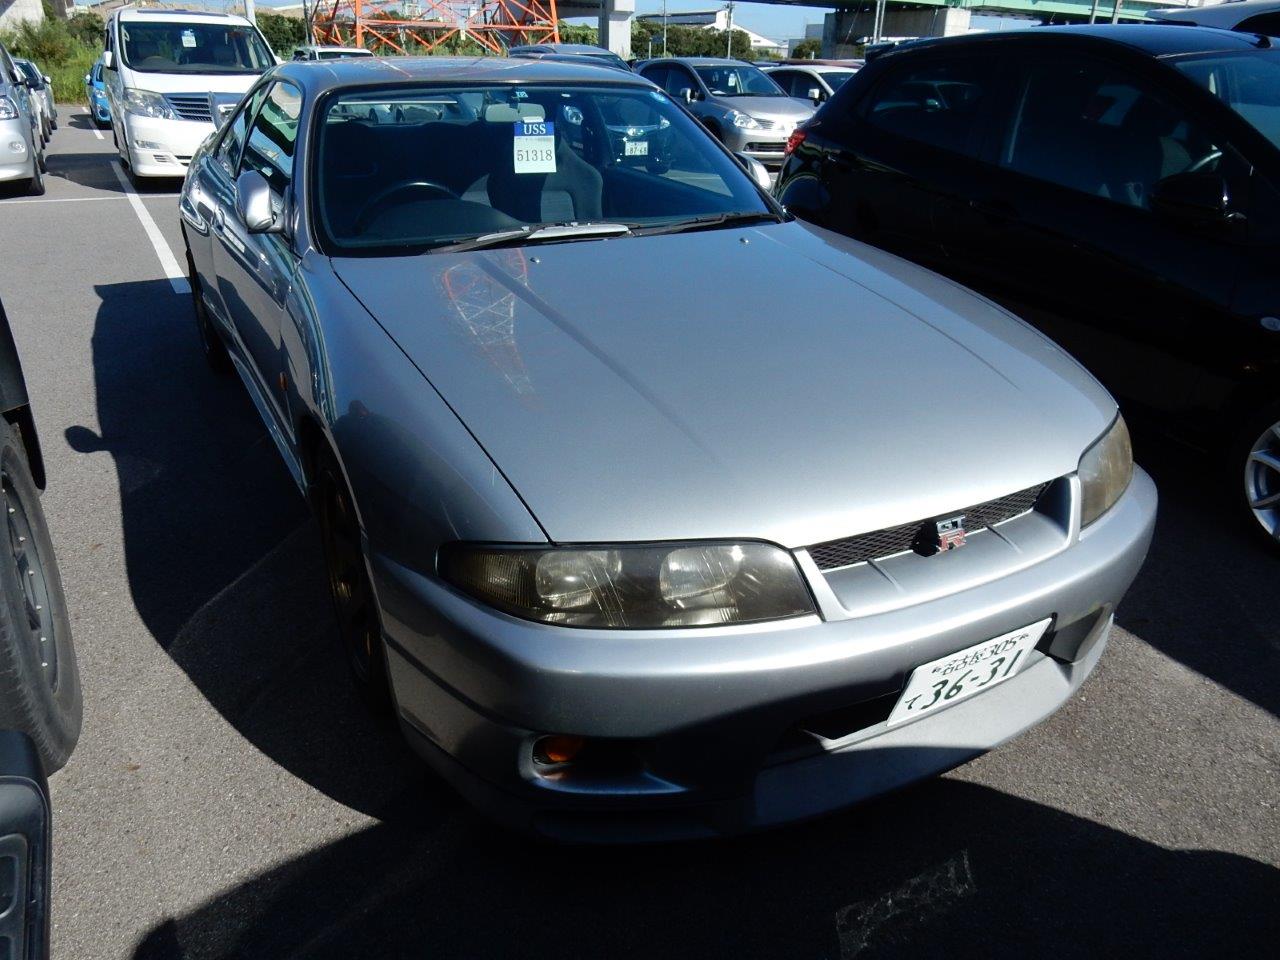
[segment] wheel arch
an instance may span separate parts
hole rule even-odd
[[[0,412],[5,420],[16,427],[25,452],[32,477],[39,489],[43,490],[46,485],[46,474],[24,376],[9,322],[2,303],[0,303]]]

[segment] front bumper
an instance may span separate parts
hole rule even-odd
[[[32,142],[30,124],[26,118],[19,117],[13,119],[0,121],[0,182],[29,179],[35,176],[35,155]],[[11,146],[16,143],[22,146],[18,151]]]
[[[376,556],[372,565],[388,644],[389,670],[404,729],[425,758],[480,807],[518,829],[566,839],[667,839],[739,832],[821,814],[951,768],[1007,740],[1053,713],[1084,681],[1102,653],[1114,610],[1144,560],[1154,524],[1156,495],[1151,479],[1138,470],[1129,489],[1111,511],[1062,552],[997,580],[924,603],[840,622],[810,618],[748,627],[668,632],[571,630],[515,620],[479,606],[436,581]],[[887,730],[884,719],[914,666],[1047,617],[1055,620],[1027,667],[1007,683],[914,722]],[[536,737],[554,733],[594,738],[626,761],[584,773],[542,774],[530,755]]]
[[[122,122],[133,172],[138,177],[183,177],[196,150],[215,128],[211,122],[157,119],[125,112]]]
[[[723,135],[724,144],[734,153],[742,153],[755,159],[769,167],[780,167],[784,159],[785,146],[794,128],[788,129],[753,130],[728,126]]]

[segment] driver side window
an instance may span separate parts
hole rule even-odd
[[[249,96],[232,117],[216,153],[216,157],[230,175],[236,170],[249,121],[261,103],[266,87],[261,87]]]
[[[1209,135],[1178,106],[1140,80],[1101,61],[1065,59],[1031,65],[1007,139],[1001,150],[1000,164],[1008,169],[1067,188],[1137,208],[1148,209],[1155,185],[1164,178],[1188,172],[1214,172],[1220,168],[1222,152]]]
[[[301,92],[290,83],[279,81],[272,84],[255,115],[247,137],[237,173],[250,169],[256,170],[264,176],[277,196],[284,197],[292,178],[292,171],[301,105]]]

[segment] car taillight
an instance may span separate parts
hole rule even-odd
[[[784,150],[784,155],[791,155],[807,137],[804,129],[796,128],[789,137]]]

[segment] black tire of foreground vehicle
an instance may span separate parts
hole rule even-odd
[[[62,768],[78,741],[82,719],[82,692],[63,589],[38,490],[30,472],[23,447],[13,426],[0,420],[0,473],[5,529],[0,536],[0,656],[0,729],[12,728],[24,732],[34,741],[47,774]]]
[[[1271,532],[1267,530],[1249,502],[1251,471],[1253,471],[1254,492],[1274,495],[1280,492],[1280,469],[1258,467],[1249,465],[1256,446],[1267,441],[1266,451],[1272,455],[1272,463],[1280,456],[1280,435],[1276,432],[1280,425],[1280,402],[1266,407],[1249,419],[1236,437],[1227,458],[1228,476],[1235,501],[1239,504],[1241,517],[1255,535],[1273,551],[1280,555],[1280,526],[1275,526]],[[1280,523],[1280,502],[1271,507],[1272,523]],[[1265,476],[1270,483],[1262,482]]]

